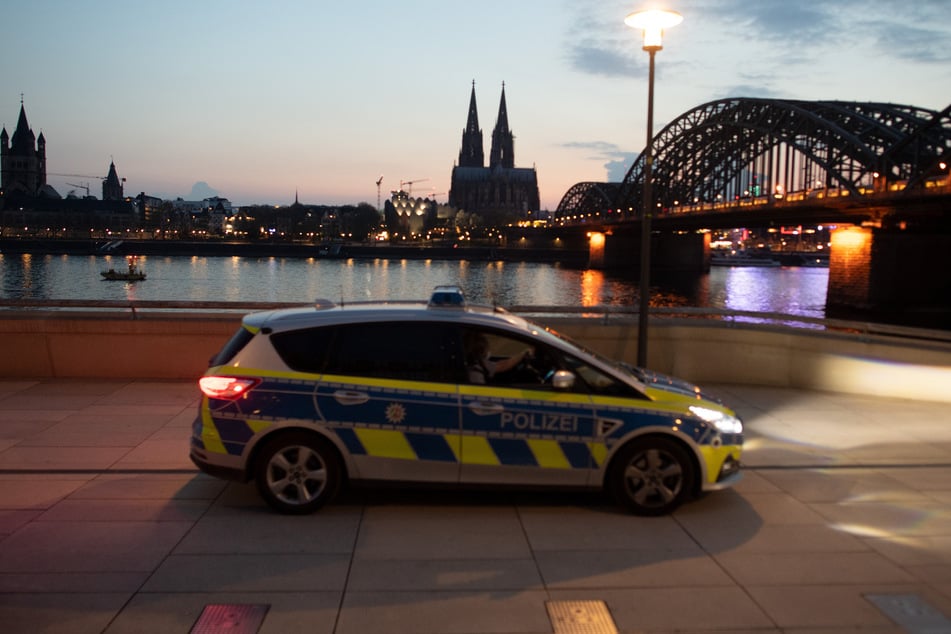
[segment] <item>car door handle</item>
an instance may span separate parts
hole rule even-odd
[[[337,402],[343,405],[358,405],[363,404],[369,401],[369,396],[367,393],[352,391],[336,390],[333,395]]]
[[[474,401],[469,403],[468,406],[471,411],[478,415],[493,415],[502,413],[505,409],[503,405],[499,403],[483,402]]]

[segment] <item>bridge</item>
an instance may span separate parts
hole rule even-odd
[[[741,98],[713,101],[688,111],[664,127],[652,140],[652,268],[708,270],[710,263],[710,230],[833,224],[827,308],[845,313],[922,311],[939,315],[937,326],[951,328],[951,277],[946,274],[951,246],[951,105],[940,111],[898,104]],[[581,182],[567,190],[547,228],[512,230],[508,237],[533,246],[588,247],[591,267],[637,270],[640,252],[639,239],[643,210],[644,156],[642,152],[621,182]]]
[[[856,209],[882,207],[882,198],[910,199],[946,188],[951,147],[951,105],[941,111],[896,104],[737,98],[711,102],[690,110],[666,126],[653,140],[652,188],[656,219],[672,215],[706,215],[713,224],[722,224],[716,218],[732,211],[756,219],[741,210],[756,207],[766,225],[777,210],[798,208],[807,220],[817,216],[816,208]],[[644,153],[640,155],[620,183],[581,182],[571,187],[562,199],[554,215],[556,224],[578,224],[597,219],[607,221],[638,220],[643,212]],[[843,217],[849,213],[831,213],[826,216]]]

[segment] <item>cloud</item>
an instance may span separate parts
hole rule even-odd
[[[218,196],[219,192],[209,186],[208,182],[200,181],[193,185],[189,196],[189,200],[200,200],[211,197]]]
[[[830,16],[827,3],[791,2],[784,0],[759,0],[755,3],[744,0],[727,0],[715,2],[702,2],[700,7],[703,12],[709,11],[720,19],[741,26],[746,37],[771,39],[780,38],[784,40],[795,38],[820,38],[836,28],[835,21]]]
[[[569,48],[568,54],[571,67],[576,70],[588,74],[612,77],[635,77],[644,75],[644,69],[635,65],[631,60],[630,56],[612,47],[590,43],[579,43]]]
[[[951,35],[948,31],[893,24],[879,24],[869,27],[878,30],[877,40],[880,48],[890,51],[896,57],[919,63],[935,63],[942,64],[951,62]]]
[[[621,157],[614,160],[610,160],[604,164],[607,174],[607,182],[622,182],[636,159],[640,154],[636,152],[625,152],[618,155]]]
[[[619,182],[623,180],[627,172],[638,156],[639,152],[631,152],[623,151],[614,143],[602,141],[592,141],[588,142],[567,142],[561,145],[565,148],[583,150],[587,152],[590,160],[604,161],[607,182]]]
[[[780,91],[776,90],[770,86],[770,78],[743,77],[747,82],[733,84],[722,87],[721,94],[715,99],[724,99],[740,97],[768,99],[780,99],[788,96]]]
[[[723,45],[744,50],[751,64],[761,59],[771,64],[778,62],[790,67],[833,63],[836,55],[845,50],[862,50],[867,54],[922,63],[944,64],[951,61],[951,23],[948,19],[948,0],[917,0],[897,8],[893,0],[799,0],[795,2],[782,0],[682,0],[676,8],[688,17],[694,41],[685,38],[680,44],[684,47],[697,44],[718,55],[714,48]],[[631,32],[619,19],[629,7],[616,0],[575,0],[572,6],[575,18],[565,38],[568,64],[576,71],[597,76],[637,76],[645,74],[644,65],[635,60],[638,50],[632,44]]]

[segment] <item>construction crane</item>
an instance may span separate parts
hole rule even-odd
[[[424,182],[429,180],[429,178],[422,178],[424,179],[419,179],[404,181],[400,181],[400,190],[403,190],[404,185],[408,185],[407,194],[408,196],[412,194],[412,185],[416,183]]]
[[[90,189],[88,183],[84,184],[67,183],[65,183],[69,186],[85,190],[87,199],[90,195]]]
[[[383,175],[381,174],[379,178],[376,182],[378,192],[378,196],[377,201],[378,201],[377,208],[379,211],[381,208],[381,184],[383,180]]]
[[[52,176],[67,177],[75,178],[94,179],[104,180],[108,177],[102,176],[89,175],[77,174],[55,173],[48,173],[48,176]]]

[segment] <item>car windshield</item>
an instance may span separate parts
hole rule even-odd
[[[637,369],[629,364],[615,360],[588,348],[567,336],[551,328],[539,326],[530,322],[532,326],[536,326],[540,329],[537,334],[544,339],[553,339],[564,343],[593,357],[606,366],[619,370],[631,378],[642,388],[644,387],[641,375],[637,371]]]

